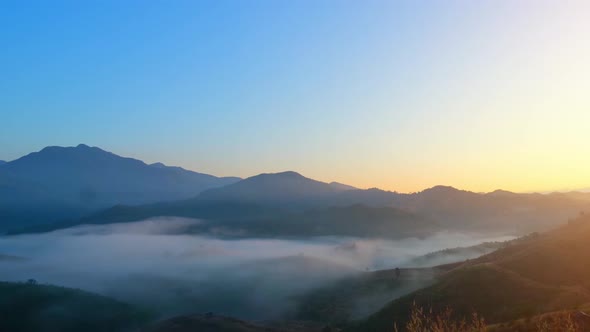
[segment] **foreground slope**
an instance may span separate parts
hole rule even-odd
[[[507,247],[466,263],[442,276],[436,284],[394,301],[355,328],[359,331],[390,331],[395,321],[399,322],[398,327],[406,320],[414,302],[419,306],[440,310],[447,306],[452,308],[460,315],[468,315],[473,311],[483,315],[488,323],[497,323],[563,309],[570,309],[590,302],[590,266],[586,263],[590,254],[590,218],[582,216],[567,225],[544,234],[534,234]]]
[[[193,332],[197,331],[202,332],[318,332],[322,331],[323,325],[311,324],[296,322],[287,322],[275,325],[271,324],[266,324],[262,325],[233,318],[208,313],[206,314],[198,314],[174,317],[157,323],[140,331],[143,332]]]
[[[45,285],[18,283],[0,282],[0,331],[21,332],[76,332],[80,331],[93,332],[130,331],[137,328],[150,321],[150,314],[142,310],[121,302],[102,296],[74,289]]]

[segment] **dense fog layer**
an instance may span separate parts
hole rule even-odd
[[[184,233],[199,220],[172,218],[157,218],[134,223],[82,226],[49,233],[0,237],[0,280],[22,281],[33,277],[39,282],[83,289],[115,297],[122,300],[145,305],[164,315],[186,312],[212,311],[245,318],[266,319],[277,318],[294,309],[296,297],[316,288],[367,270],[384,269],[407,265],[418,256],[449,247],[470,246],[486,241],[503,241],[509,238],[488,238],[471,234],[442,233],[426,239],[411,238],[398,240],[328,237],[305,239],[221,239]],[[452,257],[458,260],[472,257]]]

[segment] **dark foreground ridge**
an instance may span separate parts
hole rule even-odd
[[[103,332],[109,331],[120,332],[134,330],[144,325],[152,319],[153,315],[146,310],[103,296],[79,290],[55,286],[37,284],[33,279],[25,283],[0,282],[0,331],[13,332]]]

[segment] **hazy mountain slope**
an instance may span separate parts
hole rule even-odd
[[[339,183],[326,183],[307,178],[296,172],[288,171],[289,172],[262,174],[251,177],[231,185],[206,191],[199,195],[198,199],[213,200],[255,202],[262,205],[271,205],[294,209],[305,209],[314,207],[345,206],[359,204],[382,207],[391,206],[395,199],[400,194],[376,189],[363,190]]]
[[[76,332],[81,331],[96,332],[126,331],[138,328],[150,320],[151,315],[140,309],[109,298],[78,290],[46,285],[33,285],[22,283],[16,283],[0,282],[0,331],[21,332]]]
[[[292,207],[308,204],[311,204],[342,190],[350,190],[307,178],[295,172],[289,171],[287,172],[268,174],[262,174],[254,176],[230,185],[205,191],[199,195],[200,199],[206,200],[254,202],[267,205],[271,204]]]
[[[225,221],[222,226],[240,227],[247,234],[263,235],[259,231],[267,229],[266,234],[337,234],[374,235],[380,224],[384,225],[382,236],[390,236],[396,225],[407,225],[396,229],[415,236],[425,229],[430,232],[443,229],[455,231],[490,232],[501,234],[524,234],[533,231],[546,229],[590,206],[590,200],[559,194],[518,194],[502,191],[483,194],[460,190],[450,187],[439,186],[418,193],[404,194],[373,189],[335,189],[333,185],[309,179],[293,171],[274,174],[262,174],[222,187],[205,191],[191,199],[171,202],[137,206],[119,206],[80,220],[75,219],[62,225],[52,225],[46,229],[51,229],[83,223],[104,223],[134,221],[157,216],[176,216]],[[387,221],[379,216],[378,210],[389,207]],[[333,223],[338,212],[344,221],[339,224]],[[348,208],[350,213],[332,209],[333,207]],[[321,218],[321,211],[327,211],[332,217]],[[414,219],[413,225],[402,221]],[[422,221],[428,221],[429,226],[425,228]],[[328,227],[337,227],[332,231]],[[353,205],[358,208],[350,210]]]
[[[257,175],[237,182],[235,178],[219,178],[187,171],[177,167],[168,167],[160,163],[149,165],[137,160],[120,157],[98,149],[81,145],[75,148],[48,148],[4,165],[0,171],[0,196],[5,198],[0,204],[0,214],[6,220],[18,219],[27,220],[45,216],[45,223],[61,218],[71,220],[63,225],[72,225],[83,222],[98,223],[133,221],[156,216],[178,216],[217,220],[251,221],[250,230],[272,226],[274,230],[290,226],[305,226],[306,215],[299,215],[300,219],[291,224],[286,222],[274,223],[278,216],[285,217],[286,211],[298,213],[310,210],[326,210],[332,207],[347,207],[360,204],[373,208],[393,208],[432,222],[447,230],[520,234],[546,229],[590,206],[590,194],[518,194],[500,190],[485,194],[459,190],[451,187],[438,186],[414,194],[404,194],[376,189],[363,190],[340,184],[322,182],[307,178],[295,172],[287,172]],[[145,202],[170,201],[166,203],[119,207],[79,220],[80,216],[87,215],[100,204],[107,206],[117,204],[134,205]],[[207,186],[217,186],[216,188],[205,190],[193,198],[173,201],[176,196],[191,197]],[[366,215],[356,220],[361,223],[372,216],[366,211]],[[14,211],[24,211],[25,218]],[[46,165],[41,171],[37,165]],[[22,202],[31,203],[22,207]],[[74,169],[64,171],[73,165]],[[49,229],[61,226],[53,225]]]
[[[458,262],[462,262],[469,259],[473,259],[492,252],[506,246],[510,245],[510,241],[505,242],[485,242],[474,246],[449,248],[429,253],[428,254],[416,257],[405,263],[403,266],[408,267],[427,267],[445,264],[449,264]]]
[[[438,282],[432,286],[411,294],[393,302],[358,326],[358,331],[389,331],[395,320],[402,322],[406,319],[412,304],[416,302],[420,306],[438,309],[449,306],[462,315],[467,315],[472,311],[476,311],[484,316],[489,324],[512,320],[531,315],[563,309],[569,309],[590,302],[590,266],[585,263],[590,252],[590,218],[582,217],[559,229],[523,240],[477,259],[470,261],[442,276]]]
[[[377,311],[392,300],[416,290],[431,285],[435,280],[436,275],[442,273],[443,268],[434,268],[412,269],[400,269],[400,276],[396,277],[395,270],[383,270],[358,274],[348,277],[326,286],[314,289],[297,299],[298,305],[295,319],[308,320],[327,323],[337,326],[344,326],[355,320],[363,318]]]
[[[78,217],[78,211],[86,211],[111,206],[117,204],[142,204],[161,201],[177,200],[194,196],[204,190],[233,183],[239,178],[220,178],[183,169],[179,167],[169,167],[162,164],[148,165],[136,159],[121,157],[95,147],[90,147],[81,144],[76,147],[48,147],[2,165],[0,172],[0,213],[4,213],[3,223],[29,222],[38,218],[34,212],[42,211],[47,217],[45,222],[66,216]],[[57,214],[51,213],[53,208],[63,213]]]
[[[0,165],[2,165],[8,162],[5,162],[7,161],[2,160],[0,160]]]
[[[15,178],[38,184],[51,191],[51,195],[59,195],[66,199],[86,204],[101,203],[107,203],[135,204],[165,200],[171,200],[193,196],[206,189],[231,183],[239,180],[235,178],[219,178],[209,175],[188,171],[178,167],[152,166],[135,159],[121,157],[95,147],[90,147],[81,144],[76,147],[48,147],[38,152],[32,153],[4,165],[1,171]]]
[[[246,237],[266,236],[322,236],[333,235],[396,238],[429,236],[442,229],[436,222],[393,208],[377,208],[360,205],[311,209],[303,212],[277,209],[251,203],[193,200],[188,200],[180,202],[164,203],[134,207],[130,206],[117,206],[86,218],[60,223],[48,224],[16,230],[10,233],[44,232],[74,226],[80,224],[103,224],[141,220],[156,216],[170,216],[202,219],[201,223],[190,229],[191,232],[215,235]]]
[[[322,204],[332,206],[346,206],[356,204],[361,204],[374,207],[396,207],[402,209],[406,209],[403,204],[396,204],[401,198],[406,196],[406,194],[401,194],[394,192],[381,190],[376,188],[366,189],[367,190],[359,189],[352,189],[338,192],[326,198],[322,202]]]
[[[518,194],[500,190],[484,194],[461,190],[445,186],[437,186],[418,193],[406,195],[399,195],[393,202],[393,206],[407,210],[434,219],[442,225],[451,229],[486,231],[502,230],[520,234],[547,229],[556,225],[563,220],[578,214],[580,210],[590,209],[590,201],[559,194]]]
[[[334,188],[338,190],[359,190],[356,187],[341,183],[337,182],[330,182],[329,185]]]

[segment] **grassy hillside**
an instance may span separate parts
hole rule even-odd
[[[509,246],[477,259],[469,261],[441,276],[438,282],[427,288],[420,290],[394,301],[354,328],[359,331],[391,331],[395,322],[402,325],[407,319],[413,303],[425,308],[433,308],[435,312],[451,306],[458,317],[468,316],[472,311],[483,315],[488,323],[500,323],[533,316],[552,311],[575,308],[590,302],[590,266],[586,263],[590,253],[590,218],[582,216],[567,225],[556,230],[543,234],[530,236]]]
[[[93,332],[130,331],[134,330],[148,321],[151,315],[145,311],[112,299],[83,291],[53,286],[22,283],[0,282],[0,331],[21,332]]]

